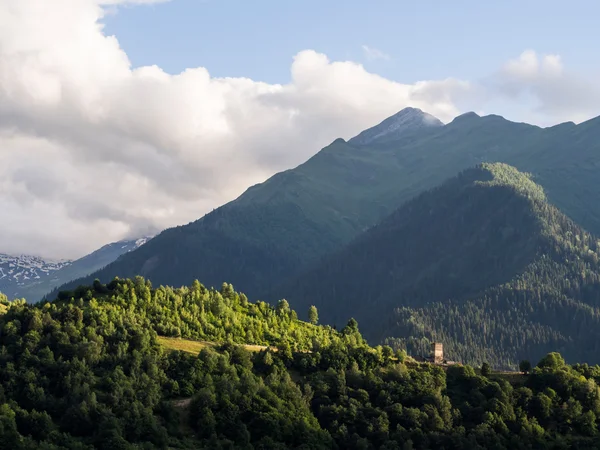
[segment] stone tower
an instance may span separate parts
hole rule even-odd
[[[444,359],[443,354],[443,344],[441,343],[435,342],[431,344],[432,361],[436,364],[442,364]]]

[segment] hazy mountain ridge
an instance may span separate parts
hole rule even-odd
[[[62,284],[89,274],[109,264],[125,253],[135,250],[152,238],[150,236],[136,239],[120,241],[106,245],[95,251],[77,260],[53,262],[34,256],[28,256],[12,257],[0,254],[0,291],[10,298],[25,298],[31,302],[37,301],[58,286]]]
[[[39,257],[27,255],[12,256],[4,254],[0,254],[0,292],[8,293],[15,289],[26,285],[37,280],[42,280],[52,276],[53,274],[61,269],[70,265],[73,261],[67,260],[58,261],[46,260]]]

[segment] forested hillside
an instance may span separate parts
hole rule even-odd
[[[277,307],[250,302],[226,283],[219,291],[209,290],[197,282],[183,289],[154,288],[140,278],[78,288],[55,302],[32,305],[0,299],[0,448],[5,449],[249,449],[382,449],[391,450],[445,448],[462,449],[598,448],[600,405],[600,366],[567,365],[558,353],[547,354],[534,369],[523,374],[478,373],[469,366],[442,367],[415,363],[402,352],[394,354],[389,347],[370,348],[362,339],[356,321],[351,320],[339,331],[299,321],[283,300]],[[195,356],[160,346],[159,334],[217,340],[224,344],[205,348]],[[278,344],[278,349],[250,353],[232,342]],[[295,348],[285,345],[293,340]],[[314,309],[310,318],[317,320]]]
[[[65,285],[55,291],[73,288],[80,284],[90,283],[97,277],[106,283],[116,276],[144,275],[156,284],[185,285],[200,277],[212,286],[220,286],[223,281],[230,280],[254,296],[273,283],[295,273],[308,262],[338,248],[391,211],[395,203],[386,197],[387,191],[396,178],[396,166],[392,153],[375,157],[367,150],[351,148],[342,140],[337,140],[302,166],[276,175],[263,184],[252,187],[240,198],[217,209],[191,224],[166,230],[138,250],[88,277]]]
[[[418,196],[343,249],[295,280],[285,284],[275,291],[273,298],[285,296],[294,307],[302,311],[310,304],[317,305],[324,323],[342,323],[352,316],[360,320],[365,336],[372,342],[385,342],[420,353],[427,349],[431,340],[443,341],[449,358],[479,364],[485,360],[498,366],[513,367],[519,359],[538,359],[549,351],[560,350],[572,361],[600,362],[600,242],[548,203],[542,188],[525,175],[504,164],[483,164],[476,168],[467,170],[437,188]]]
[[[295,276],[323,256],[341,248],[363,231],[418,194],[432,188],[461,171],[482,162],[505,162],[532,173],[538,183],[543,186],[551,202],[591,232],[600,233],[600,201],[600,185],[597,181],[597,172],[600,165],[600,118],[577,125],[569,123],[545,129],[525,124],[514,123],[497,116],[480,117],[473,113],[465,114],[443,127],[428,115],[412,109],[408,114],[400,114],[347,142],[338,139],[299,167],[278,174],[262,184],[251,188],[236,200],[208,214],[196,222],[165,231],[146,245],[91,276],[64,286],[69,289],[98,278],[107,283],[115,276],[143,275],[157,284],[184,285],[199,277],[211,286],[219,286],[224,281],[232,282],[253,296],[260,296],[285,279]]]

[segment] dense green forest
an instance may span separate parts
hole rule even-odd
[[[600,362],[600,242],[547,202],[543,189],[528,176],[505,164],[483,164],[476,168],[467,170],[435,189],[418,196],[341,251],[326,259],[305,274],[277,289],[273,296],[286,295],[292,306],[303,312],[310,304],[316,305],[324,323],[341,324],[351,316],[360,320],[364,334],[370,342],[386,342],[394,347],[407,349],[414,354],[424,353],[433,339],[443,342],[449,359],[478,364],[487,361],[501,367],[514,367],[520,359],[538,359],[548,352],[558,350],[568,356],[570,361]]]
[[[501,374],[482,370],[482,374],[468,366],[443,367],[416,363],[402,352],[394,353],[390,347],[368,347],[353,318],[340,330],[299,321],[285,300],[273,308],[262,302],[253,303],[226,283],[219,291],[206,289],[199,282],[181,289],[152,288],[148,282],[140,278],[93,285],[64,293],[55,301],[33,305],[0,297],[0,449],[151,449],[155,448],[258,449],[539,449],[598,448],[600,405],[600,366],[567,365],[558,353],[547,354],[532,370],[523,363],[527,373]],[[195,356],[160,346],[158,335],[213,339],[222,343],[214,348],[206,348]],[[235,343],[260,343],[279,346],[252,353]],[[311,319],[317,321],[318,312],[311,308]]]
[[[337,140],[300,166],[275,175],[264,183],[250,188],[240,197],[191,224],[167,230],[139,249],[124,256],[114,263],[82,280],[74,281],[61,289],[71,289],[80,284],[90,284],[96,277],[106,283],[116,277],[145,276],[157,284],[180,285],[189,284],[197,278],[214,287],[227,280],[242,289],[254,298],[264,296],[271,287],[297,275],[320,258],[343,247],[365,230],[417,195],[436,186],[461,171],[482,162],[505,162],[534,175],[537,182],[543,186],[551,202],[589,231],[600,234],[600,203],[589,200],[600,196],[597,174],[600,163],[600,118],[577,125],[570,123],[544,129],[526,124],[510,122],[498,116],[480,117],[471,112],[459,117],[447,125],[423,128],[417,118],[399,134],[392,132],[393,140],[378,140],[362,146],[362,139]]]

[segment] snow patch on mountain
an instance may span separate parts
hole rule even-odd
[[[45,260],[39,257],[28,255],[23,255],[15,256],[4,254],[0,254],[0,291],[3,291],[3,287],[10,285],[17,286],[23,286],[28,284],[29,280],[37,280],[48,277],[58,270],[70,265],[73,261],[67,260],[54,261],[50,260]]]
[[[392,141],[399,138],[408,132],[420,129],[440,127],[444,125],[439,119],[417,108],[407,107],[396,114],[386,119],[379,124],[362,132],[354,138],[350,139],[349,143],[356,145],[366,145],[379,142]]]
[[[0,291],[11,298],[25,297],[30,301],[36,301],[56,287],[62,284],[87,275],[111,263],[123,254],[133,251],[143,245],[153,237],[149,236],[136,239],[120,241],[106,245],[90,254],[74,261],[66,260],[54,261],[28,255],[12,256],[0,253]]]

